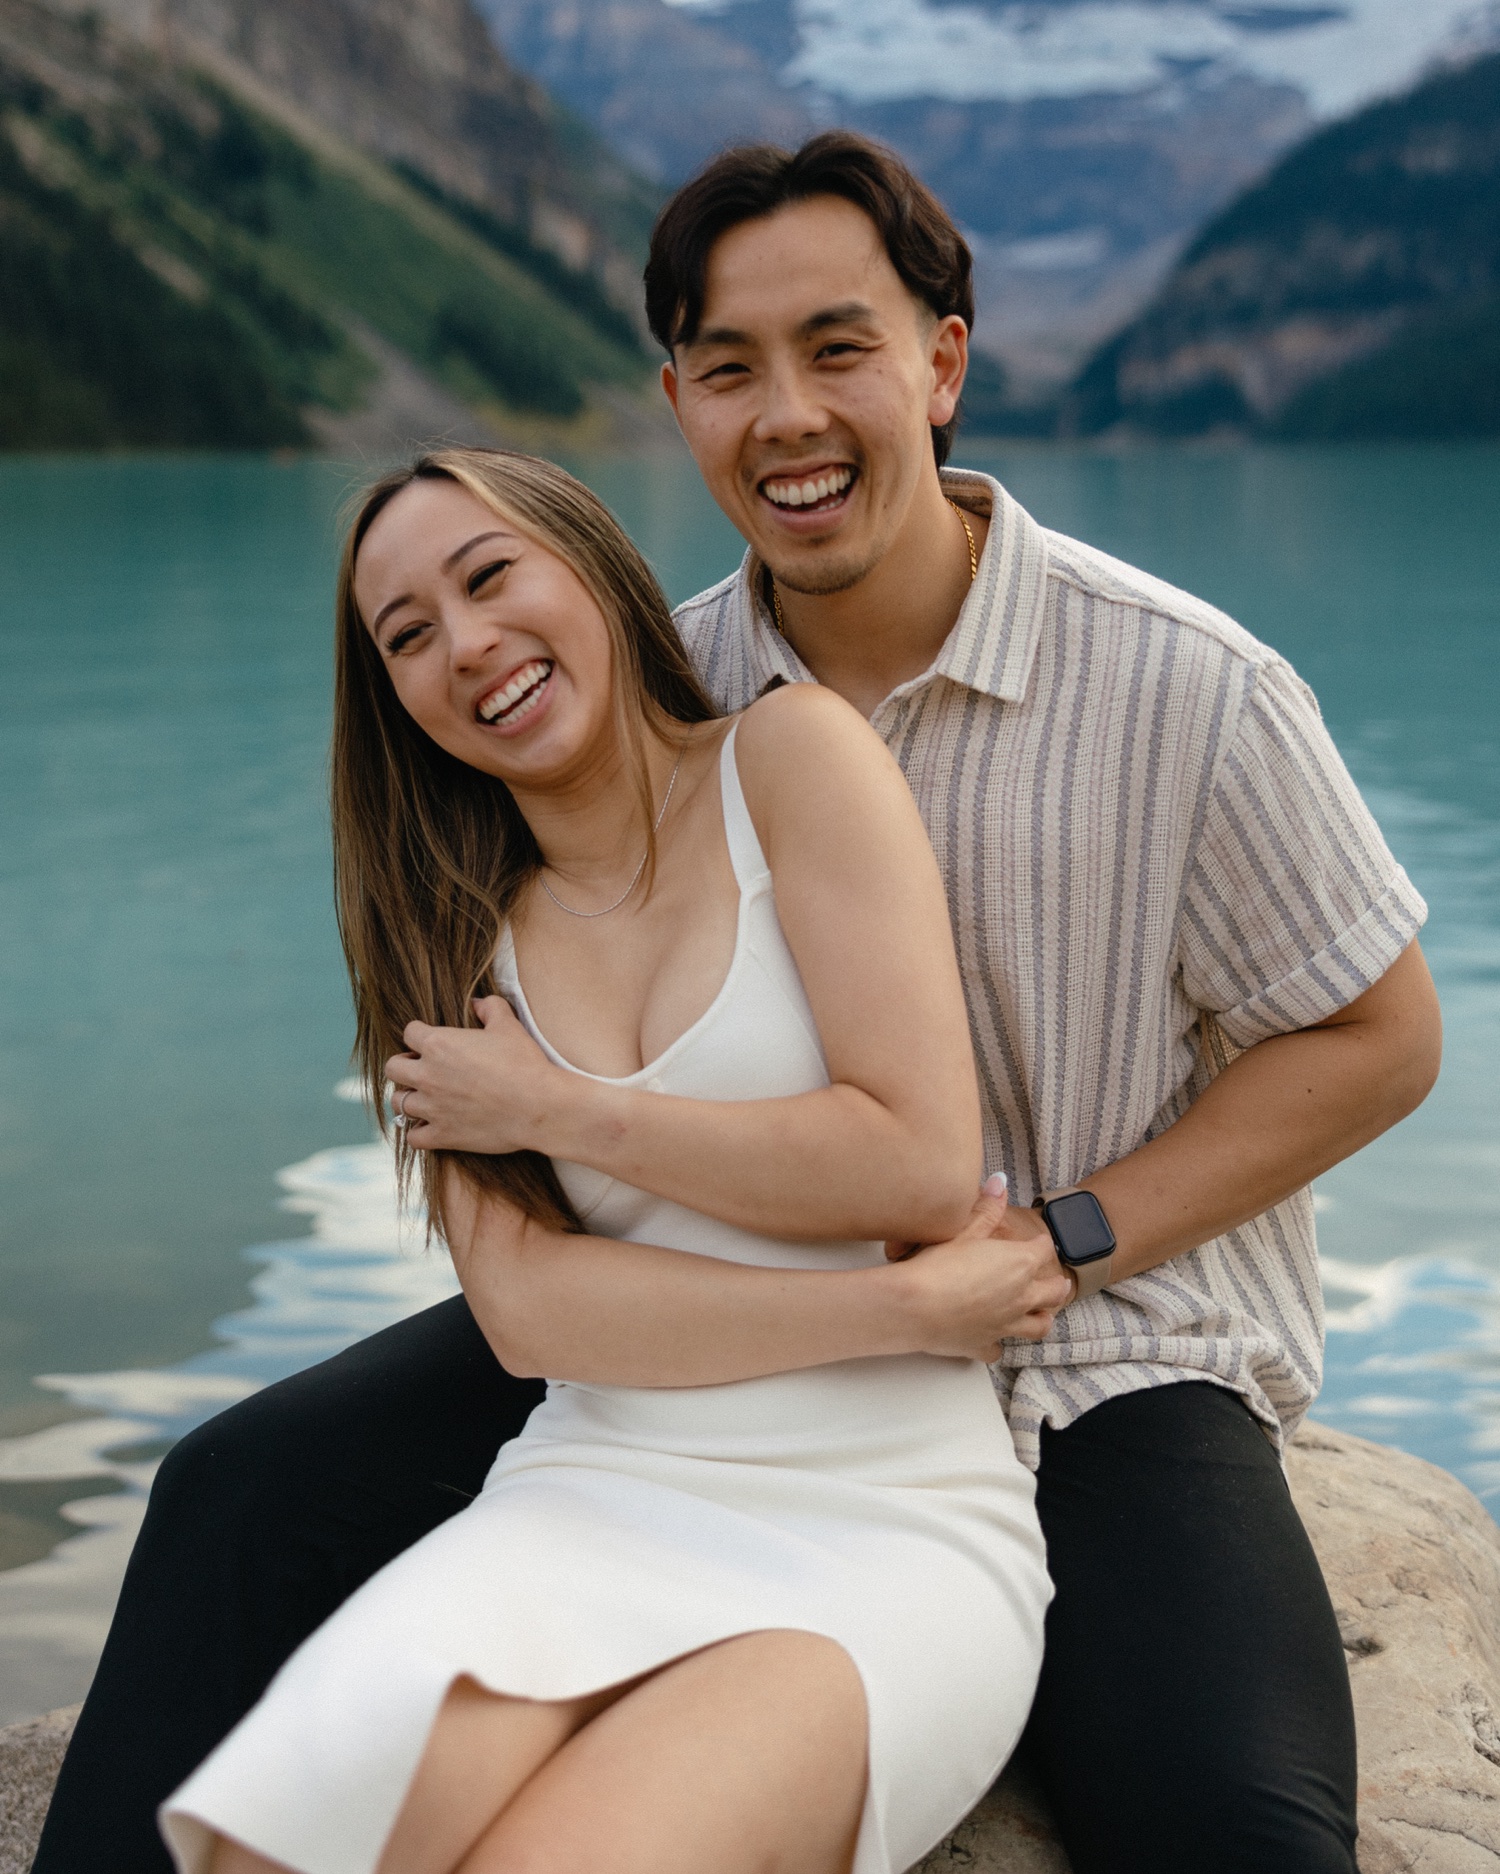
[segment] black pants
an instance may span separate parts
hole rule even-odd
[[[1049,1615],[1046,1665],[1026,1746],[1056,1808],[1078,1874],[1353,1874],[1355,1743],[1342,1649],[1322,1578],[1269,1447],[1237,1399],[1209,1385],[1177,1385],[1102,1405],[1064,1433],[1045,1432],[1039,1503],[1058,1594]],[[441,1304],[225,1412],[179,1443],[160,1470],[107,1645],[61,1774],[33,1874],[169,1874],[153,1810],[251,1705],[292,1649],[373,1572],[476,1494],[500,1443],[519,1431],[543,1390],[499,1369],[460,1299]]]

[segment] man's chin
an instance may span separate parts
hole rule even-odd
[[[828,597],[850,590],[865,580],[878,564],[881,554],[875,553],[853,559],[848,557],[820,562],[814,565],[779,566],[766,561],[780,590],[810,597]]]

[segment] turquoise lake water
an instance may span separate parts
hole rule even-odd
[[[0,467],[0,1183],[0,1722],[77,1697],[87,1682],[155,1451],[210,1410],[452,1289],[446,1266],[398,1240],[386,1162],[357,1106],[337,1098],[351,1031],[331,912],[323,795],[331,568],[348,471],[314,460],[9,458]],[[1440,1087],[1420,1113],[1319,1184],[1330,1315],[1328,1378],[1319,1416],[1446,1464],[1500,1507],[1500,448],[1125,453],[968,444],[958,459],[998,474],[1039,518],[1214,600],[1291,658],[1317,690],[1336,739],[1433,912],[1425,942],[1444,1000],[1449,1044]],[[675,600],[731,570],[740,547],[681,457],[576,462],[643,544]]]

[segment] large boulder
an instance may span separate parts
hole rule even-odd
[[[1344,1636],[1359,1729],[1361,1874],[1500,1874],[1500,1530],[1469,1491],[1448,1473],[1410,1456],[1310,1423],[1293,1442],[1288,1466],[1294,1494],[1328,1580]],[[921,1867],[922,1874],[1070,1874],[1053,1825],[1038,1794],[1011,1771]],[[0,1732],[0,1874],[26,1874],[74,1713],[66,1710]]]

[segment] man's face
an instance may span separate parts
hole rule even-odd
[[[700,332],[663,368],[663,382],[689,446],[715,500],[786,588],[811,595],[844,591],[865,577],[892,546],[923,476],[934,473],[930,428],[952,418],[962,383],[967,334],[960,318],[937,319],[902,283],[870,218],[841,197],[817,197],[730,229],[711,251]]]

